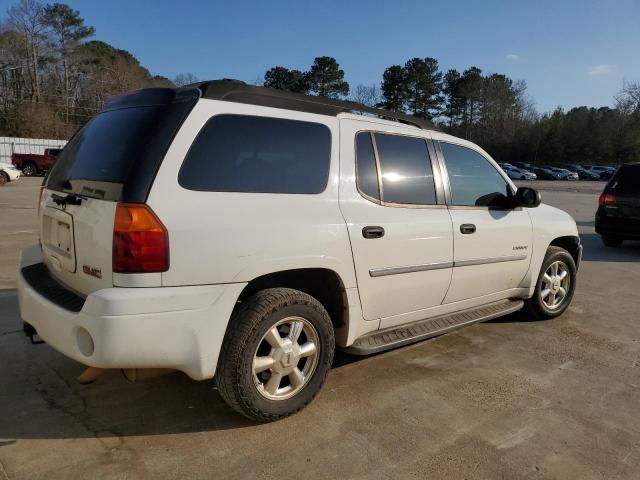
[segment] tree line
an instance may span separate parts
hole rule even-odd
[[[413,58],[385,69],[378,83],[351,87],[345,79],[345,73],[335,58],[328,56],[314,58],[307,71],[278,66],[269,69],[255,83],[271,88],[331,98],[346,99],[373,107],[409,114],[431,122],[436,128],[479,144],[500,161],[524,161],[539,164],[585,163],[589,164],[640,161],[640,82],[626,84],[616,97],[614,107],[578,107],[565,111],[560,109],[547,113],[538,113],[524,82],[499,73],[486,73],[474,66],[462,71],[451,69],[443,72],[435,58]],[[199,80],[190,73],[180,74],[172,79],[150,73],[131,53],[94,38],[96,29],[86,23],[78,11],[62,3],[45,4],[37,0],[19,0],[8,8],[0,27],[0,135],[29,137],[66,138],[98,112],[111,95],[136,88],[185,85]]]
[[[578,107],[565,111],[559,108],[552,112],[540,114],[536,111],[533,99],[528,95],[526,81],[514,80],[503,74],[482,72],[478,67],[473,66],[461,72],[455,69],[441,71],[437,60],[431,57],[410,59],[402,65],[398,64],[386,67],[379,85],[358,85],[352,89],[344,79],[344,72],[333,57],[317,57],[308,71],[292,70],[282,66],[273,67],[264,74],[263,85],[272,88],[333,98],[344,98],[373,107],[409,114],[432,122],[435,128],[472,141],[480,145],[499,161],[519,161],[537,164],[616,164],[640,160],[640,82],[627,83],[616,97],[614,107]]]

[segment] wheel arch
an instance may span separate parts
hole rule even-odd
[[[261,275],[249,281],[241,293],[238,300],[240,302],[260,290],[268,288],[289,288],[299,290],[316,298],[326,309],[331,319],[335,331],[349,330],[349,304],[344,281],[336,271],[326,268],[295,268]]]
[[[580,240],[579,236],[575,235],[567,235],[554,238],[550,243],[549,246],[553,246],[560,247],[566,250],[570,253],[574,260],[577,266],[580,260]]]

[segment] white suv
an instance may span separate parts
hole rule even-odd
[[[537,317],[548,318],[562,314],[573,298],[581,249],[575,222],[568,214],[540,203],[540,195],[531,188],[516,188],[486,152],[470,142],[431,130],[419,119],[346,102],[296,95],[222,79],[178,89],[147,89],[116,97],[69,142],[45,181],[39,205],[40,244],[23,250],[18,285],[20,311],[26,327],[62,353],[90,367],[131,369],[166,368],[181,370],[197,381],[214,377],[221,395],[234,409],[251,418],[266,421],[284,417],[306,406],[321,389],[337,346],[355,354],[368,354],[403,345],[528,307]],[[373,115],[354,115],[353,109]]]

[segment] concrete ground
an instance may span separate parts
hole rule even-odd
[[[35,210],[38,180],[25,178],[0,190],[0,479],[77,478],[257,478],[600,479],[640,479],[640,315],[640,243],[628,243],[620,249],[605,249],[593,231],[593,217],[602,184],[538,182],[546,202],[569,211],[578,222],[585,248],[576,297],[570,309],[558,319],[543,322],[529,321],[522,312],[404,348],[365,358],[339,354],[322,392],[308,408],[287,420],[265,425],[252,424],[235,414],[221,401],[211,382],[194,382],[179,373],[139,383],[129,383],[117,372],[106,373],[94,385],[82,386],[74,381],[83,368],[44,345],[32,346],[22,334],[14,287],[18,248],[36,239]],[[574,192],[555,191],[564,184]]]

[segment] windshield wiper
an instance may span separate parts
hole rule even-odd
[[[51,197],[53,202],[60,206],[67,205],[67,204],[72,205],[81,205],[83,199],[75,194],[71,193],[65,196],[59,195],[54,193]]]

